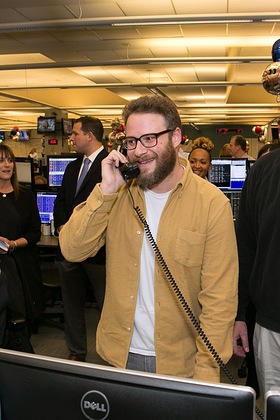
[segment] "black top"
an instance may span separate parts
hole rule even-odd
[[[16,239],[21,237],[25,237],[29,246],[35,245],[40,240],[41,234],[41,223],[36,200],[33,192],[28,188],[21,187],[18,200],[15,199],[14,192],[2,195],[0,193],[0,234],[10,240]]]
[[[246,320],[245,314],[249,296],[256,308],[256,321],[262,326],[276,332],[280,332],[280,256],[279,252],[280,230],[280,150],[275,150],[257,160],[250,171],[242,191],[238,217],[236,223],[240,271],[239,276],[239,302],[237,320]]]
[[[42,292],[42,283],[38,252],[35,244],[40,240],[41,234],[41,223],[36,200],[33,192],[27,188],[21,187],[19,194],[19,198],[16,200],[14,192],[10,193],[4,195],[0,194],[0,235],[10,240],[15,240],[21,237],[27,238],[28,246],[17,248],[10,254],[5,254],[0,256],[0,266],[5,273],[8,279],[8,283],[11,285],[13,280],[19,275],[21,283],[23,287],[25,303],[28,317],[31,320],[42,312],[44,308],[44,304]],[[10,289],[9,292],[11,301],[11,296],[18,291]],[[12,284],[16,287],[16,280]]]

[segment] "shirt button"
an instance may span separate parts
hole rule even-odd
[[[141,233],[141,231],[138,230],[137,233],[139,236]]]
[[[130,300],[134,300],[134,296],[132,294],[130,297]]]
[[[127,331],[130,332],[131,330],[130,326],[129,328],[128,326]]]

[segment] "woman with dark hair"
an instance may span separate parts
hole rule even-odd
[[[36,245],[40,238],[41,234],[41,222],[35,197],[32,191],[25,187],[19,185],[17,178],[17,174],[15,158],[12,149],[5,145],[0,144],[0,241],[7,245],[7,250],[0,248],[0,267],[6,277],[6,281],[9,299],[7,310],[7,323],[15,314],[25,321],[20,332],[20,339],[18,343],[13,342],[11,333],[7,332],[6,340],[4,347],[22,351],[33,352],[29,339],[33,322],[38,315],[44,310],[41,274]]]

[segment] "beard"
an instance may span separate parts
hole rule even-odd
[[[177,153],[173,146],[171,141],[168,141],[166,149],[164,149],[160,155],[157,155],[156,167],[153,173],[151,174],[140,173],[137,178],[137,182],[141,187],[146,188],[151,188],[156,186],[162,182],[173,170],[175,166],[177,157]]]

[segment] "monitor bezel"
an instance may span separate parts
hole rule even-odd
[[[72,361],[7,350],[0,349],[0,400],[2,398],[2,407],[7,412],[11,406],[14,411],[19,403],[21,411],[28,408],[36,398],[32,392],[32,386],[36,387],[36,394],[44,396],[40,402],[41,415],[44,413],[50,417],[39,417],[43,419],[52,418],[52,410],[62,410],[61,403],[55,394],[51,402],[47,392],[54,393],[57,386],[56,379],[59,383],[63,380],[62,375],[66,375],[67,381],[67,387],[71,387],[71,395],[73,392],[77,401],[73,402],[65,390],[61,390],[70,403],[75,405],[75,410],[81,410],[81,402],[84,396],[91,392],[101,393],[108,400],[108,410],[111,409],[109,419],[118,419],[122,410],[132,410],[125,404],[135,404],[135,420],[143,418],[143,413],[147,413],[152,403],[163,415],[164,420],[165,411],[172,409],[168,404],[174,400],[182,402],[184,406],[173,408],[177,420],[182,420],[186,418],[186,411],[193,419],[197,412],[204,412],[199,418],[203,420],[208,420],[210,414],[208,406],[204,408],[199,403],[203,397],[206,404],[215,405],[217,413],[238,413],[239,420],[254,419],[256,395],[254,390],[247,386],[205,382],[182,378],[128,370],[107,366]],[[44,370],[47,377],[51,376],[51,384],[46,383],[48,378],[44,378]],[[226,403],[226,408],[216,407],[220,402]],[[12,396],[7,396],[9,387],[12,388]],[[90,382],[85,384],[79,383],[79,379]],[[245,407],[246,415],[241,416]],[[26,393],[31,401],[26,401]],[[248,418],[248,410],[253,415]],[[5,394],[9,402],[5,403]],[[135,401],[139,394],[140,401]],[[182,415],[177,415],[177,408]],[[21,385],[20,379],[26,383]],[[234,417],[226,416],[229,420]],[[27,416],[22,420],[31,418]],[[21,403],[22,398],[25,408]],[[152,419],[158,418],[152,415]]]

